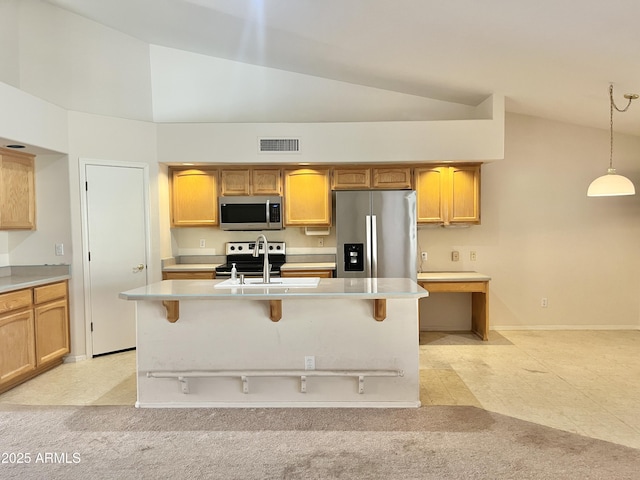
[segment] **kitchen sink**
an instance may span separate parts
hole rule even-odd
[[[251,278],[245,279],[245,284],[233,283],[231,279],[225,280],[215,285],[214,288],[294,288],[299,287],[310,288],[314,288],[318,286],[321,277],[285,277],[283,278],[272,278],[270,282],[266,283],[263,282],[262,278]]]

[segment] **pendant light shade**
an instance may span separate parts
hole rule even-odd
[[[591,183],[588,188],[587,196],[591,197],[606,196],[614,196],[635,195],[635,188],[632,182],[624,176],[617,175],[615,169],[610,168],[607,174],[597,178],[593,181]]]
[[[616,170],[613,167],[613,108],[620,112],[626,112],[633,100],[638,98],[638,94],[625,94],[624,96],[628,101],[625,108],[621,109],[616,106],[613,97],[613,84],[609,88],[610,110],[610,154],[609,167],[606,175],[601,176],[592,181],[588,188],[587,196],[592,197],[635,195],[635,188],[632,182],[626,177],[616,174]]]

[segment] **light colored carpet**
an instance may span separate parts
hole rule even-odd
[[[158,479],[163,478],[216,479],[534,479],[637,479],[640,471],[640,451],[630,448],[557,430],[467,406],[437,406],[408,409],[141,409],[121,406],[51,407],[1,405],[0,410],[1,452],[30,454],[30,463],[0,463],[0,479]]]

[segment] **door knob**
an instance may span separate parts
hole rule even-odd
[[[133,270],[135,272],[133,273],[143,271],[145,267],[145,265],[141,263],[142,264],[138,264],[136,268],[135,266]]]

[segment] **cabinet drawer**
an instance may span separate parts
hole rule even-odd
[[[42,286],[34,288],[34,303],[39,304],[47,302],[59,298],[63,298],[67,295],[67,291],[66,282],[59,282],[61,283],[56,283]]]
[[[179,272],[171,271],[169,272],[163,272],[163,280],[169,280],[192,279],[215,279],[215,271],[183,271]]]
[[[31,306],[32,304],[32,295],[30,289],[21,290],[7,293],[0,295],[0,314],[11,311]]]

